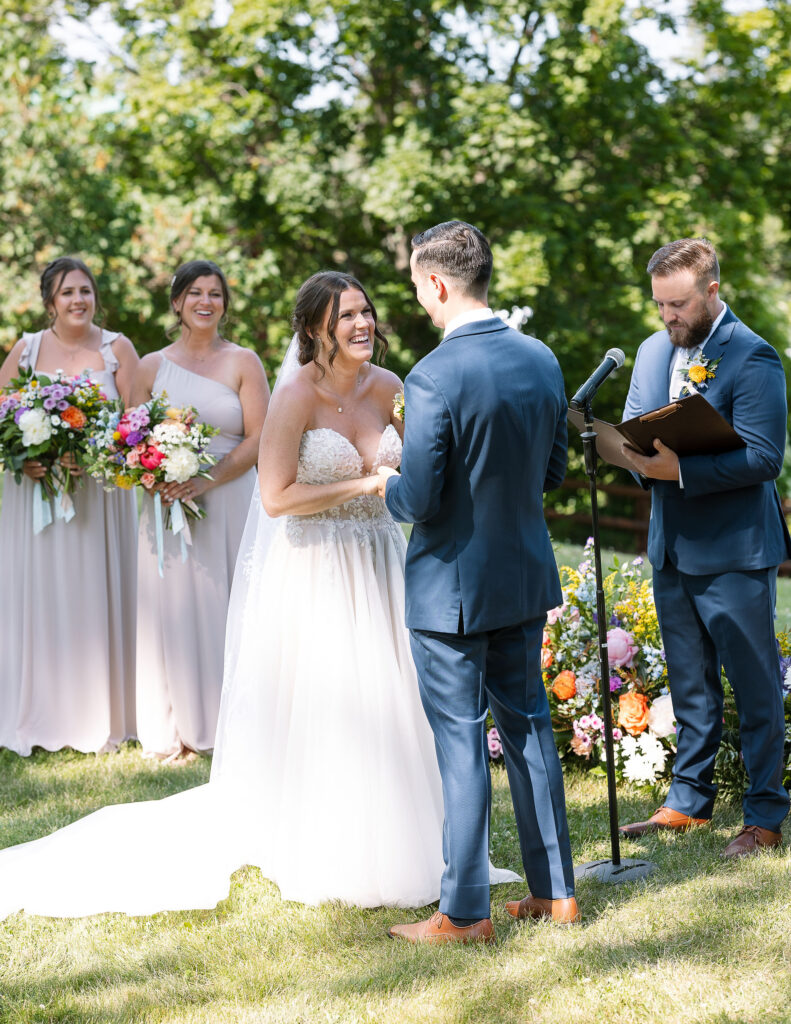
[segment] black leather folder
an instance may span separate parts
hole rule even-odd
[[[624,440],[631,447],[648,457],[656,454],[653,444],[654,438],[658,438],[679,456],[706,454],[712,455],[745,447],[745,443],[732,427],[702,395],[695,394],[618,424],[611,424],[595,418],[594,425],[597,435],[597,450],[600,457],[611,464],[632,470],[621,449]],[[569,409],[568,419],[580,432],[584,431],[584,417],[580,411]]]

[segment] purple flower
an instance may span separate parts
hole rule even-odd
[[[125,440],[128,446],[132,447],[142,442],[145,436],[144,432],[138,429],[130,431]]]
[[[133,431],[139,431],[150,423],[150,417],[147,409],[141,406],[130,410],[126,414],[126,418],[127,422]]]
[[[57,409],[60,411],[64,411],[68,408],[69,404],[68,402],[62,400],[57,403]]]
[[[21,407],[15,412],[14,419],[16,424],[18,424],[21,417],[27,411],[27,407]]]
[[[50,412],[56,406],[57,402],[52,396],[49,396],[44,399],[43,404],[43,408]]]
[[[611,676],[609,679],[610,689],[611,693],[616,692],[620,689],[623,684],[623,682],[619,677],[615,676]]]

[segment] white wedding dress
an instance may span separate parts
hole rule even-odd
[[[442,869],[442,793],[432,735],[423,712],[403,621],[405,538],[379,497],[361,497],[323,513],[271,520],[262,512],[256,490],[239,556],[229,611],[223,694],[210,783],[163,800],[107,807],[44,838],[0,852],[0,918],[18,910],[51,916],[81,916],[111,910],[137,915],[166,910],[211,908],[228,895],[231,874],[244,864],[256,865],[279,886],[283,898],[314,905],[332,899],[361,906],[421,906],[438,900]],[[353,444],[331,428],[306,431],[300,446],[298,481],[317,484],[359,477],[366,467]],[[401,441],[391,425],[383,432],[374,466],[400,464]],[[516,873],[491,869],[492,882],[518,880]]]

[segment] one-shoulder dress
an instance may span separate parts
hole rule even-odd
[[[0,522],[0,579],[4,588],[0,620],[0,745],[27,756],[35,745],[53,751],[67,746],[86,753],[109,749],[135,733],[135,605],[137,517],[134,494],[118,490],[107,494],[99,483],[85,476],[72,495],[76,513],[69,523],[56,519],[36,535],[32,528],[34,483],[26,477],[17,485],[11,473],[5,473]],[[119,365],[111,347],[118,333],[102,331],[101,353],[106,369],[88,371],[109,398],[118,397],[114,375]],[[18,366],[35,370],[43,331],[25,337],[26,344]]]
[[[164,578],[159,577],[153,499],[145,494],[140,523],[138,554],[137,711],[138,737],[145,752],[168,756],[183,746],[202,752],[213,748],[222,686],[225,624],[236,557],[256,476],[253,469],[204,493],[199,500],[206,512],[206,519],[189,521],[192,541],[186,561],[182,561],[180,540],[169,530],[164,531]],[[194,406],[200,420],[220,429],[207,450],[220,459],[243,440],[243,412],[238,394],[231,387],[183,368],[163,355],[151,392],[165,392],[172,407]]]

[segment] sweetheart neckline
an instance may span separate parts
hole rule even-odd
[[[363,470],[370,474],[373,470],[366,470],[365,460],[356,445],[348,438],[334,428],[328,427],[318,427],[303,431],[303,436],[320,431],[327,431],[332,433],[344,440],[358,456]],[[392,423],[388,423],[383,430],[379,441],[374,459],[373,465],[375,465],[381,449],[383,439],[388,430],[392,430],[398,433]]]

